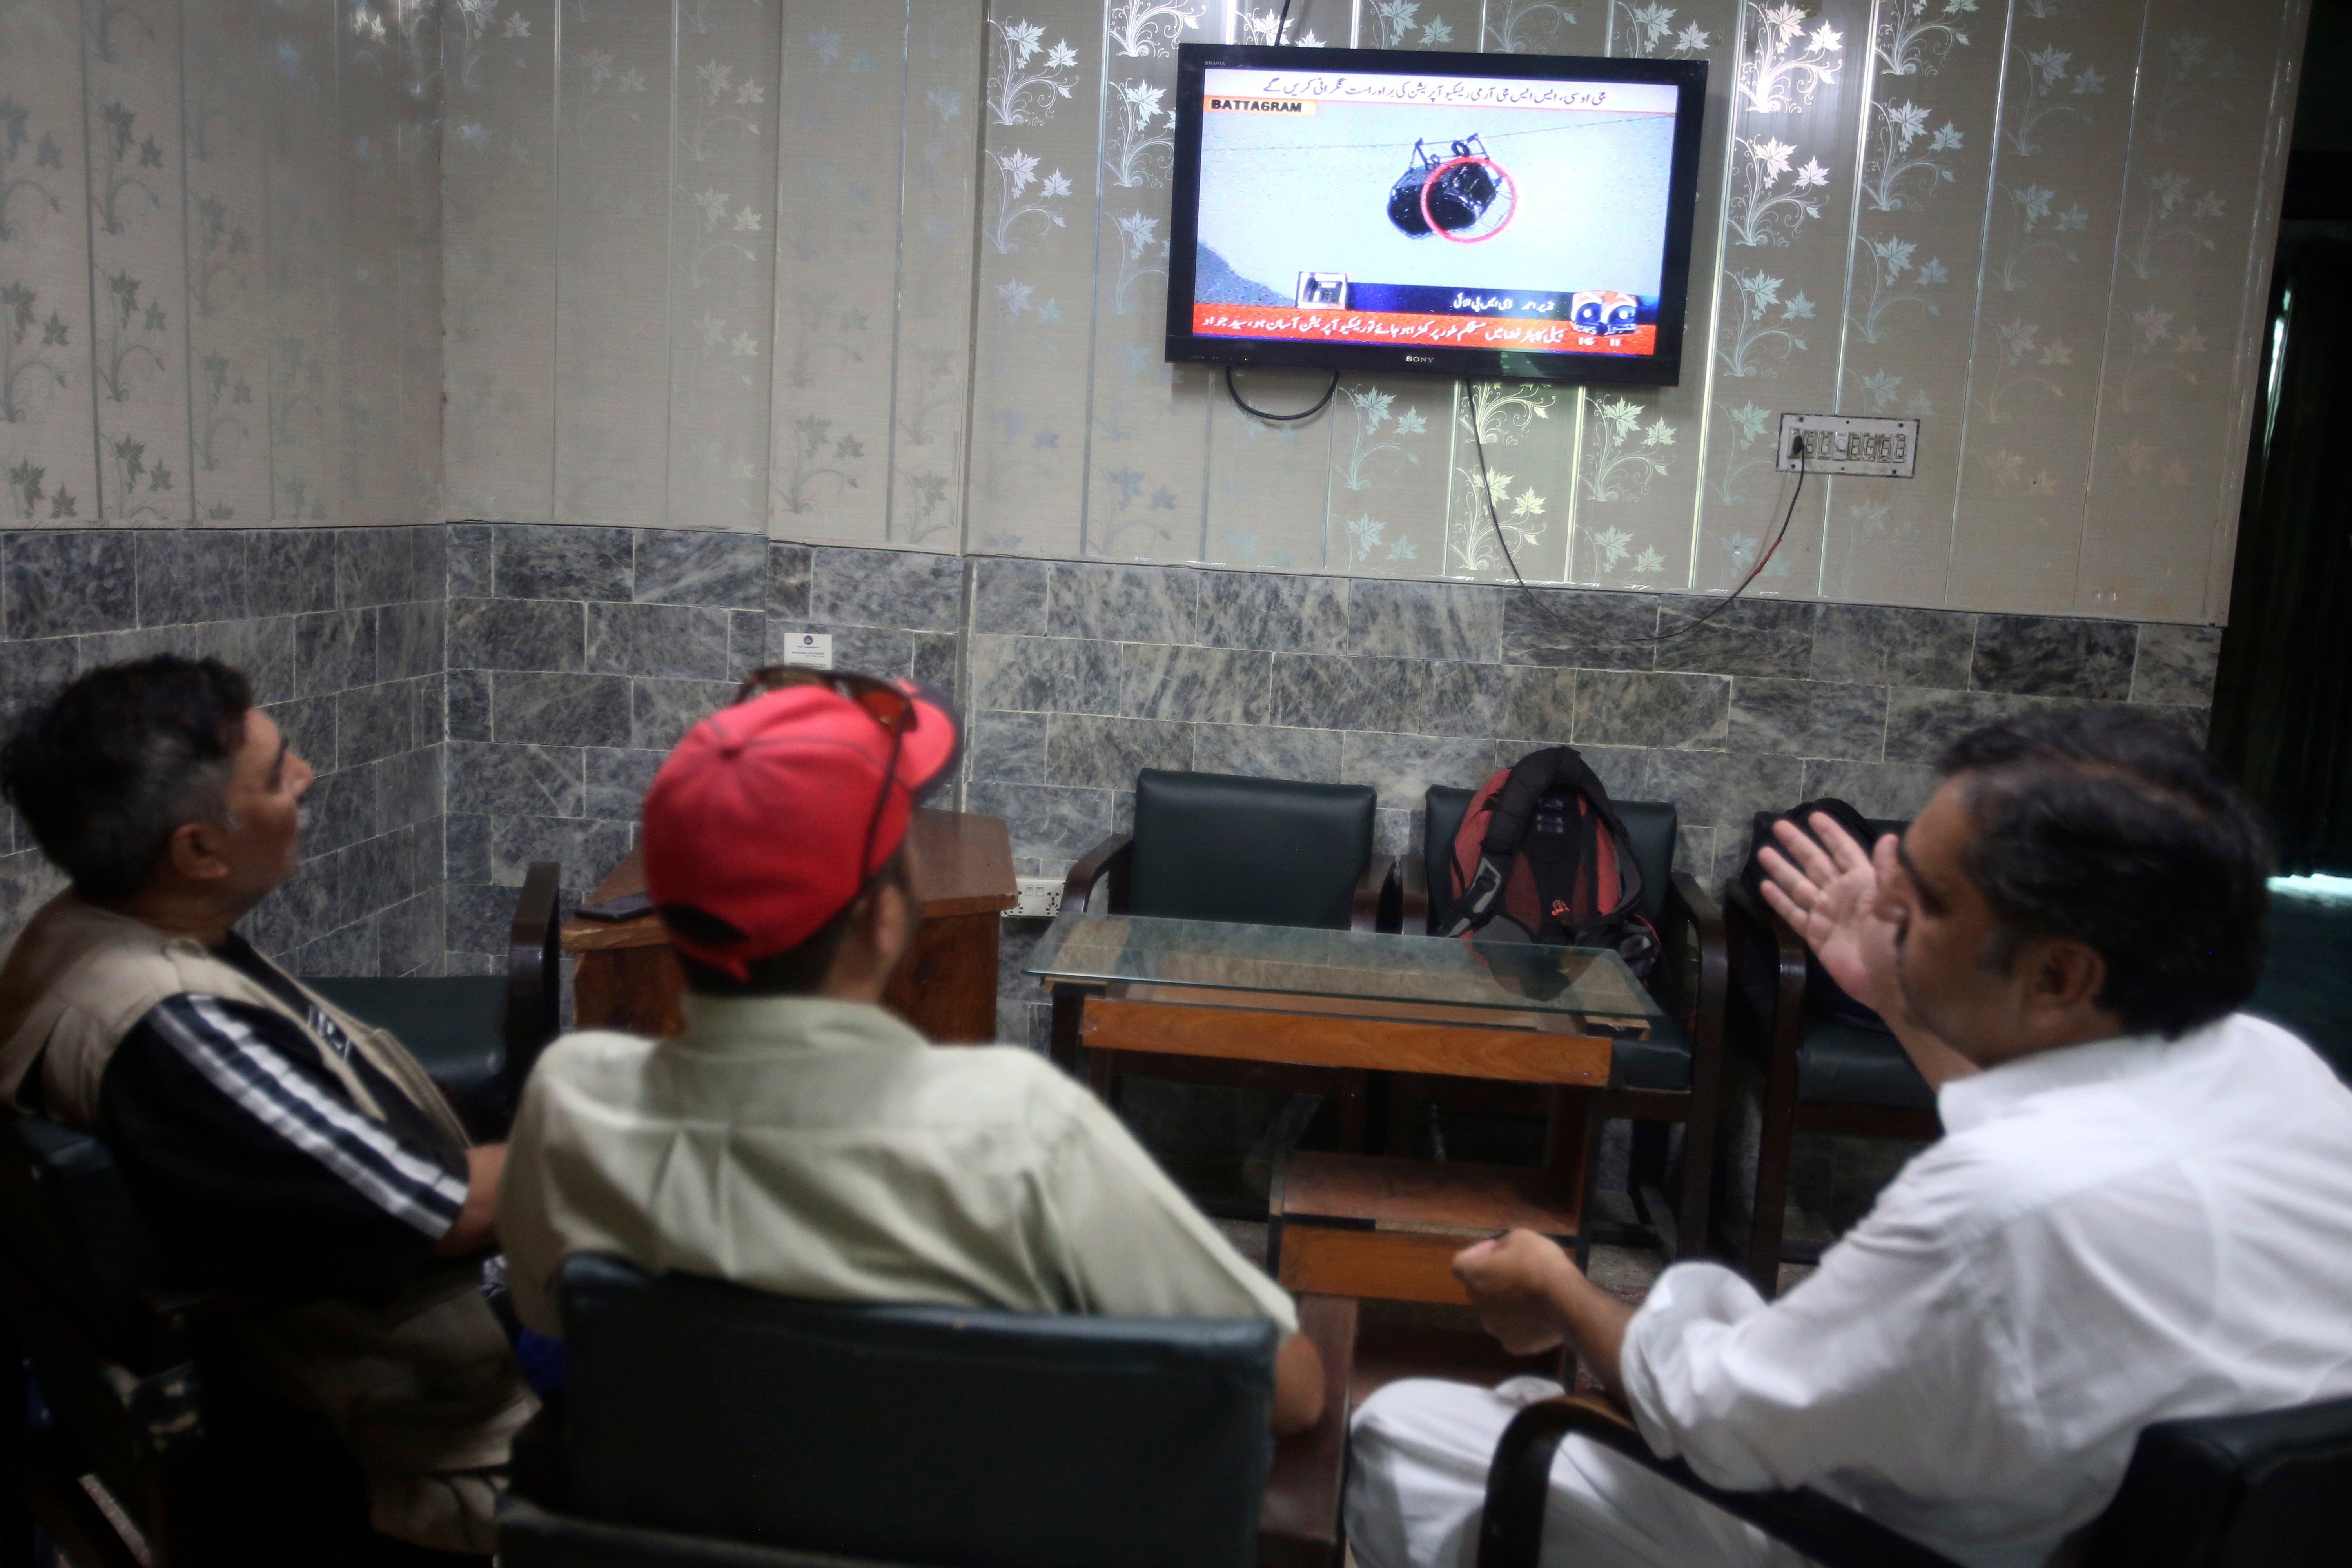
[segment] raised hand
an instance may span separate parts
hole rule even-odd
[[[1780,847],[1766,846],[1759,856],[1769,879],[1761,887],[1765,899],[1810,947],[1829,974],[1853,998],[1892,1020],[1901,1016],[1902,1001],[1895,964],[1895,922],[1880,907],[1879,888],[1896,875],[1895,841],[1892,835],[1881,839],[1870,855],[1831,817],[1817,813],[1811,821],[1817,840],[1786,819],[1774,825]]]

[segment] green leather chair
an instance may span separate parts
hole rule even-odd
[[[1806,1006],[1807,951],[1793,930],[1734,877],[1724,889],[1732,966],[1731,1032],[1740,1058],[1759,1088],[1760,1131],[1757,1177],[1747,1235],[1728,1238],[1752,1284],[1769,1300],[1776,1293],[1780,1263],[1817,1261],[1819,1247],[1785,1241],[1785,1211],[1794,1136],[1801,1131],[1931,1141],[1941,1135],[1935,1094],[1891,1034],[1848,1026]],[[1759,813],[1752,826],[1750,853],[1769,839],[1773,814]],[[1903,832],[1906,822],[1872,819],[1876,835]]]
[[[1643,888],[1635,909],[1658,932],[1663,952],[1648,986],[1667,1017],[1648,1039],[1614,1041],[1610,1084],[1591,1107],[1595,1122],[1622,1117],[1635,1123],[1632,1190],[1639,1213],[1669,1259],[1696,1255],[1709,1234],[1727,969],[1722,912],[1690,874],[1673,871],[1678,827],[1677,809],[1670,803],[1612,801],[1634,852]],[[1450,924],[1448,855],[1475,793],[1468,788],[1432,786],[1425,795],[1423,849],[1408,859],[1400,892],[1403,929],[1435,934]],[[1685,1128],[1679,1195],[1667,1198],[1668,1130],[1677,1123]],[[1412,1102],[1411,1094],[1392,1096],[1392,1144],[1402,1130],[1398,1109]],[[1587,1146],[1597,1154],[1597,1136]]]
[[[477,1137],[502,1138],[519,1103],[521,1089],[541,1048],[561,1032],[558,900],[560,867],[554,862],[538,862],[530,868],[511,921],[505,973],[487,976],[320,977],[306,984],[363,1021],[393,1031],[435,1079],[453,1093]]]

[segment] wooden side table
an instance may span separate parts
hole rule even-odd
[[[984,1043],[994,1039],[999,920],[1018,899],[1006,823],[999,818],[923,808],[917,812],[908,831],[922,921],[913,948],[893,977],[885,1005],[936,1043]],[[680,1032],[683,975],[661,921],[653,915],[614,924],[574,917],[562,928],[562,946],[575,956],[575,1027],[616,1029],[659,1039]],[[592,902],[644,891],[641,850],[632,849],[593,892]]]

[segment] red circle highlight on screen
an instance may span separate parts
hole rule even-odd
[[[1424,181],[1420,193],[1420,205],[1423,217],[1431,231],[1454,243],[1475,244],[1492,239],[1507,230],[1515,217],[1517,209],[1517,188],[1515,180],[1505,168],[1490,157],[1471,154],[1451,157],[1435,165]],[[1503,220],[1486,233],[1466,237],[1445,230],[1437,224],[1430,210],[1430,194],[1441,177],[1454,168],[1470,164],[1484,164],[1508,187],[1508,203]]]

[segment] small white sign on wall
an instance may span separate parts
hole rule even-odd
[[[783,661],[786,666],[831,670],[834,667],[833,635],[803,632],[788,635]]]

